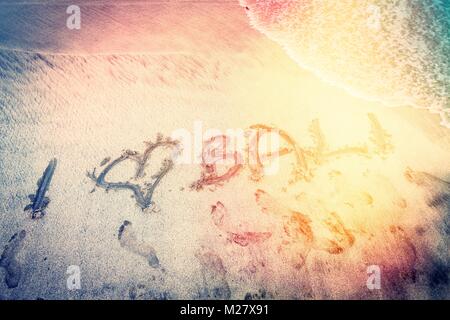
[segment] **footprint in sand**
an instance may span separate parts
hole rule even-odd
[[[158,268],[160,266],[158,257],[157,257],[155,249],[150,245],[141,240],[137,240],[136,234],[134,230],[131,222],[125,220],[119,229],[118,238],[120,242],[121,246],[134,253],[146,258],[150,266],[154,268]]]
[[[6,246],[5,246],[2,254],[0,258],[0,267],[4,268],[6,272],[5,278],[5,282],[9,289],[18,287],[18,285],[22,275],[22,269],[19,263],[16,259],[17,254],[19,253],[23,245],[23,241],[26,235],[26,230],[21,230],[20,232],[13,235]]]
[[[226,274],[227,272],[223,264],[222,259],[218,255],[211,251],[205,249],[197,252],[196,257],[200,263],[203,280],[203,286],[199,293],[198,299],[230,299],[231,291],[228,283],[226,279]]]

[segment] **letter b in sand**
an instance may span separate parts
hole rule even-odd
[[[81,10],[79,6],[75,5],[72,5],[67,8],[66,13],[70,15],[67,19],[66,25],[68,29],[72,30],[76,29],[77,30],[81,29]]]
[[[67,289],[72,291],[75,290],[80,290],[81,288],[81,274],[80,267],[75,265],[72,265],[67,268],[66,274],[70,275],[67,279]]]
[[[381,289],[381,271],[379,266],[375,265],[370,265],[372,266],[368,266],[367,270],[368,278],[366,284],[368,289],[371,290],[377,289],[377,290]]]

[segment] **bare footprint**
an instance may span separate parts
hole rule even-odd
[[[157,257],[155,249],[150,245],[141,240],[138,240],[137,238],[131,222],[125,220],[119,229],[118,238],[120,242],[121,246],[134,253],[146,258],[150,266],[154,268],[158,268],[160,266],[158,257]]]
[[[428,202],[429,207],[442,207],[444,208],[443,212],[444,216],[448,217],[447,213],[450,209],[450,182],[428,173],[424,172],[415,171],[409,168],[408,167],[404,174],[406,179],[410,182],[428,190],[430,195]]]
[[[337,213],[333,212],[326,213],[322,218],[313,218],[305,214],[290,209],[267,193],[263,190],[258,189],[255,193],[256,202],[261,209],[261,212],[281,216],[285,219],[284,226],[284,230],[287,236],[294,242],[302,242],[308,249],[312,244],[315,249],[323,250],[331,254],[338,254],[342,253],[347,249],[353,246],[355,239],[354,235],[348,230]]]
[[[22,269],[19,263],[16,259],[16,257],[23,245],[23,241],[26,235],[26,230],[21,230],[20,232],[13,235],[5,247],[3,252],[0,258],[0,267],[4,268],[6,272],[5,278],[5,282],[9,289],[18,287],[18,285],[22,275]]]
[[[222,260],[218,255],[211,251],[207,250],[202,250],[196,253],[196,257],[199,261],[201,265],[202,269],[203,282],[203,286],[199,294],[199,299],[229,299],[231,295],[231,291],[228,283],[226,279],[226,270],[223,264]]]
[[[441,192],[446,192],[450,193],[450,182],[444,180],[438,177],[428,173],[414,170],[408,167],[404,173],[405,178],[410,182],[415,184],[419,186],[428,187],[430,188],[433,187]]]

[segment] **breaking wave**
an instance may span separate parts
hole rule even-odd
[[[344,0],[340,1],[308,0],[287,1],[283,0],[241,0],[254,27],[282,46],[299,65],[310,70],[327,81],[344,88],[353,94],[372,100],[376,100],[392,106],[409,105],[419,108],[424,108],[441,115],[443,125],[450,127],[450,6],[448,1],[440,0],[427,1],[421,0],[402,1],[379,0]]]

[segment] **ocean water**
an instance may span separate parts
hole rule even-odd
[[[424,108],[441,115],[442,125],[449,126],[450,89],[450,3],[445,0],[408,0],[392,1],[386,0],[300,1],[264,1],[242,0],[241,4],[245,7],[254,27],[281,45],[292,58],[301,66],[310,70],[322,78],[352,93],[365,98],[378,100],[388,105],[409,105],[420,108]]]

